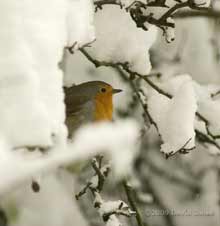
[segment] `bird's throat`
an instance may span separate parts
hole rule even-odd
[[[113,95],[108,95],[110,96],[97,96],[95,99],[95,121],[108,121],[112,120],[113,109],[112,96]]]

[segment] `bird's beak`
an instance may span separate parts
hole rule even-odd
[[[114,94],[121,92],[123,91],[120,89],[113,89],[112,92]]]

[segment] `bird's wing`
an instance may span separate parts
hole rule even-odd
[[[73,95],[66,95],[65,100],[66,109],[66,113],[67,117],[82,110],[82,108],[84,108],[90,101],[89,97],[85,96]]]
[[[77,128],[86,123],[93,121],[94,117],[94,115],[93,113],[95,109],[94,110],[95,107],[92,100],[87,96],[81,96],[77,95],[74,93],[68,92],[70,93],[66,93],[65,99],[66,109],[66,124],[68,128],[69,132],[69,134],[72,134]]]

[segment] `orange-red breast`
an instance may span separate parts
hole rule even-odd
[[[112,120],[113,110],[113,94],[123,91],[119,89],[114,89],[111,85],[102,81],[92,81],[73,86],[68,88],[64,88],[65,93],[66,115],[66,123],[68,131],[70,137],[74,131],[83,124],[94,121]]]

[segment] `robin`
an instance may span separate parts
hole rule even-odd
[[[122,91],[122,90],[118,89],[114,89],[111,85],[102,81],[91,81],[87,82],[67,88],[64,88],[65,95],[66,115],[66,123],[68,130],[69,137],[71,137],[74,131],[78,128],[83,124],[90,122],[97,121],[111,121],[113,113],[113,95]]]

